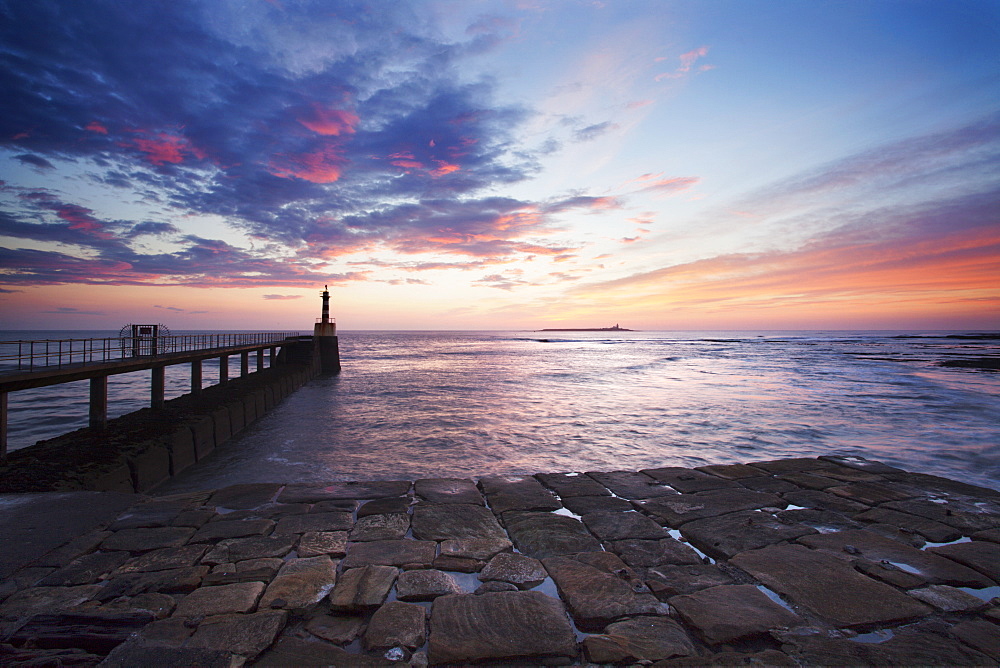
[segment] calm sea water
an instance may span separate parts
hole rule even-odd
[[[345,332],[340,337],[343,373],[310,382],[236,439],[166,486],[170,492],[257,481],[298,482],[357,479],[389,479],[562,471],[633,469],[671,465],[692,466],[833,453],[862,455],[906,468],[1000,488],[1000,373],[938,366],[943,360],[1000,355],[1000,339],[953,338],[946,333],[840,332],[587,332]],[[11,442],[26,444],[47,428],[55,434],[86,423],[86,382],[80,393],[58,388],[11,394]],[[120,381],[120,399],[111,398],[113,412],[142,407],[148,398],[148,371]],[[189,383],[186,365],[168,375],[168,394],[186,392]],[[80,415],[77,423],[51,419],[55,413]],[[218,374],[205,366],[205,384],[214,382]]]

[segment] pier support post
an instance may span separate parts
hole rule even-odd
[[[269,348],[269,364],[272,368],[274,366],[277,352],[277,346],[273,346]]]
[[[151,369],[151,400],[150,404],[152,409],[162,409],[164,406],[165,367],[155,367]]]
[[[4,460],[7,455],[8,421],[8,392],[0,392],[0,461]]]
[[[249,372],[249,352],[241,352],[241,376],[247,376]]]
[[[226,384],[228,380],[228,363],[229,355],[224,355],[219,358],[219,384],[222,385]]]
[[[107,424],[107,398],[108,376],[97,376],[90,379],[89,425],[91,429],[102,430],[106,428]]]
[[[191,394],[197,396],[201,394],[202,388],[202,360],[196,360],[191,362]]]
[[[256,371],[260,371],[264,369],[264,364],[263,359],[264,361],[263,349],[258,349],[256,352]]]

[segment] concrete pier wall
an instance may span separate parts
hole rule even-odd
[[[214,449],[235,437],[321,371],[319,351],[308,338],[296,344],[285,346],[275,366],[204,389],[199,396],[187,394],[166,402],[161,409],[144,409],[108,421],[106,430],[80,429],[11,453],[0,469],[0,493],[84,490],[130,492],[146,492],[210,455]]]

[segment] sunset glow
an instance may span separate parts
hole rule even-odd
[[[114,329],[133,320],[163,322],[175,329],[309,329],[318,312],[318,291],[329,284],[341,329],[537,329],[549,326],[622,326],[637,329],[1000,329],[1000,85],[1000,5],[986,0],[703,2],[356,2],[290,1],[131,3],[41,0],[0,7],[0,101],[0,311],[7,328]]]

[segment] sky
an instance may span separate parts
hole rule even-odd
[[[619,325],[642,330],[883,329],[1000,329],[1000,6],[995,0],[447,0],[364,2],[324,0],[0,0],[0,318],[3,329],[117,329],[127,323],[162,323],[173,329],[309,330],[320,313],[320,291],[328,284],[339,329],[506,330]]]

